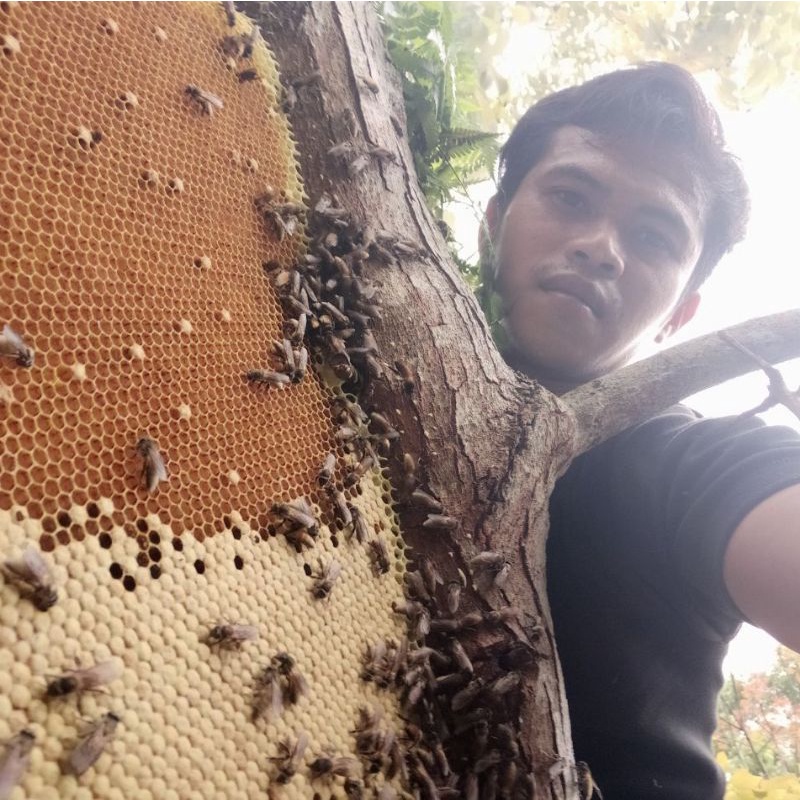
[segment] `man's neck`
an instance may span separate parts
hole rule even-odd
[[[526,359],[517,351],[511,348],[503,353],[504,358],[511,367],[531,378],[555,395],[560,396],[577,387],[581,383],[574,381],[568,381],[558,376],[551,375]]]

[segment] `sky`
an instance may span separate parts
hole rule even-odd
[[[796,146],[800,139],[800,94],[789,89],[774,93],[758,106],[746,112],[720,111],[731,151],[738,155],[751,189],[752,215],[747,238],[720,263],[702,291],[702,301],[697,316],[665,347],[754,317],[800,307],[800,261],[796,244],[800,187],[800,161]],[[762,372],[756,372],[688,398],[685,402],[708,417],[742,412],[759,404],[766,396],[767,379]],[[774,660],[776,644],[766,633],[746,625],[731,645],[723,670],[739,677],[767,669]],[[467,206],[452,206],[447,216],[464,256],[471,258],[477,249],[477,231],[476,210]],[[760,416],[770,424],[789,425],[800,431],[800,422],[784,408],[776,408]],[[483,209],[493,191],[492,183],[471,187],[470,194],[473,203]],[[800,363],[799,359],[782,365],[781,369],[791,389],[800,385]],[[700,79],[713,101],[713,85]]]

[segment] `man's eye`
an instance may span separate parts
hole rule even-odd
[[[587,202],[583,195],[576,191],[565,189],[553,190],[552,196],[562,205],[577,210],[581,210],[587,207]]]
[[[656,250],[666,252],[672,252],[672,245],[668,238],[658,231],[651,228],[640,228],[636,235],[638,242],[642,245],[652,250]]]

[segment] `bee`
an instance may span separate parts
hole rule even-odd
[[[255,25],[253,25],[248,33],[240,35],[240,39],[242,43],[242,47],[241,58],[249,59],[252,55],[253,49],[260,35],[259,28]]]
[[[353,520],[353,532],[359,544],[363,544],[367,541],[369,534],[369,528],[362,512],[356,507],[351,507],[351,511]]]
[[[472,674],[474,670],[473,666],[462,645],[455,637],[450,640],[450,651],[456,665],[460,672]]]
[[[496,679],[487,689],[487,694],[498,700],[507,694],[513,691],[519,687],[521,683],[522,677],[519,673],[514,672],[510,672]]]
[[[291,377],[284,373],[259,370],[250,370],[245,375],[246,379],[252,384],[269,386],[281,388],[291,383]]]
[[[143,462],[141,477],[143,487],[150,493],[154,492],[158,487],[159,483],[168,479],[168,473],[157,443],[148,437],[142,437],[137,442],[136,449]]]
[[[17,786],[28,766],[31,751],[35,742],[35,734],[28,730],[24,729],[7,741],[0,762],[0,798],[7,799],[16,785]]]
[[[349,157],[353,155],[354,149],[354,144],[350,141],[344,141],[333,146],[327,151],[327,155],[333,158],[349,159]]]
[[[428,558],[421,558],[419,564],[419,570],[425,583],[426,587],[431,595],[435,594],[437,585],[443,585],[444,582],[432,560]]]
[[[580,761],[576,763],[576,770],[579,789],[580,800],[590,800],[596,796],[603,800],[603,795],[594,780],[587,762]]]
[[[357,466],[348,473],[344,480],[344,485],[348,487],[355,485],[366,473],[374,464],[375,460],[373,456],[368,453],[361,458],[361,460]]]
[[[379,84],[375,80],[370,77],[365,75],[360,74],[356,76],[361,83],[374,94],[378,94],[380,90]]]
[[[302,696],[306,695],[308,691],[308,685],[306,680],[303,676],[296,668],[296,663],[293,657],[284,652],[278,652],[271,660],[271,666],[279,672],[285,678],[285,685],[283,691],[284,699],[291,705],[296,704]]]
[[[347,502],[343,493],[336,490],[329,492],[333,501],[335,513],[337,518],[345,528],[350,527],[354,524],[350,505]]]
[[[185,86],[185,94],[193,101],[194,101],[204,114],[212,117],[214,109],[220,110],[224,108],[224,104],[221,98],[192,84]]]
[[[107,684],[121,677],[121,670],[119,662],[113,660],[99,663],[89,668],[71,670],[49,681],[45,690],[45,699],[58,698],[73,694],[79,695],[88,691],[99,691]]]
[[[388,550],[385,543],[381,538],[370,540],[369,544],[372,561],[373,570],[377,576],[388,573],[390,569],[390,564]]]
[[[363,800],[364,796],[364,787],[361,781],[348,777],[345,781],[344,788],[345,796],[350,800]]]
[[[465,584],[460,580],[453,580],[448,582],[447,587],[447,607],[451,614],[456,614],[460,605],[461,594]]]
[[[334,585],[341,574],[342,568],[340,564],[335,560],[331,560],[327,565],[323,566],[321,560],[319,563],[319,572],[313,575],[315,580],[310,590],[314,598],[318,600],[327,599],[330,595]]]
[[[485,690],[483,679],[477,678],[472,681],[464,688],[451,697],[451,709],[455,712],[461,711],[471,706]]]
[[[316,780],[325,779],[329,780],[334,776],[338,776],[346,778],[352,778],[357,766],[356,760],[350,757],[332,756],[327,754],[316,759],[309,765],[309,769],[312,780]]]
[[[499,778],[500,798],[511,797],[518,778],[518,767],[517,762],[513,760],[509,760],[504,763],[501,769]]]
[[[403,126],[398,117],[391,113],[390,112],[389,118],[398,136],[402,138],[405,136],[405,132]]]
[[[256,69],[248,69],[239,72],[237,76],[240,83],[250,82],[258,79],[258,73]]]
[[[434,513],[441,513],[443,507],[441,503],[428,493],[420,489],[415,489],[411,495],[411,499],[418,505]]]
[[[309,742],[309,736],[304,730],[297,735],[297,739],[293,744],[289,738],[283,740],[278,746],[278,755],[269,759],[277,764],[275,779],[278,784],[285,785],[290,781],[302,764],[304,754]]]
[[[510,571],[510,564],[500,552],[484,551],[470,560],[469,564],[473,579],[480,590],[485,590],[492,587],[502,589],[506,582]]]
[[[256,676],[254,682],[251,711],[251,718],[253,722],[266,715],[267,719],[271,721],[276,719],[282,714],[284,707],[283,701],[284,693],[280,681],[280,675],[278,671],[272,664],[263,668]]]
[[[313,510],[305,497],[301,497],[289,503],[281,503],[272,505],[272,511],[283,518],[284,520],[295,524],[307,530],[312,537],[316,537],[319,532],[319,526],[314,514]]]
[[[308,360],[308,352],[305,347],[301,347],[298,353],[295,368],[292,375],[292,382],[297,383],[301,381],[305,376],[307,370]]]
[[[427,590],[425,583],[420,573],[415,571],[408,571],[405,576],[405,580],[407,585],[407,591],[409,595],[429,604],[432,600],[431,596]]]
[[[404,489],[408,492],[412,492],[417,484],[416,469],[416,462],[413,456],[409,453],[405,453],[403,456],[403,465],[402,463],[403,475],[402,484]]]
[[[218,646],[225,649],[240,649],[245,642],[254,640],[258,638],[258,630],[256,626],[237,624],[222,623],[212,627],[206,638],[206,642],[209,647],[213,647]]]
[[[277,233],[279,241],[283,241],[285,237],[290,237],[296,232],[300,217],[305,214],[305,208],[299,203],[285,203],[277,205],[273,204],[271,192],[266,192],[255,199],[256,208],[263,217],[271,222]]]
[[[407,393],[411,393],[416,386],[416,380],[413,372],[410,366],[406,362],[399,360],[395,360],[395,369],[401,378],[403,383],[403,388]]]
[[[318,474],[317,481],[320,486],[325,486],[330,483],[336,463],[336,455],[331,451],[326,457]]]
[[[226,16],[226,20],[229,27],[235,27],[236,23],[236,14],[233,0],[223,0],[222,5]]]
[[[1,569],[7,580],[18,586],[23,597],[29,599],[40,612],[49,609],[58,599],[57,591],[52,587],[52,579],[48,566],[41,554],[33,546],[27,546],[20,558],[15,560],[9,559],[2,563]]]
[[[382,162],[389,161],[393,163],[397,163],[395,154],[383,147],[370,145],[367,150],[368,155]]]
[[[108,712],[90,726],[69,756],[64,765],[64,771],[79,777],[93,766],[113,738],[117,727],[121,720],[119,716],[112,712]]]
[[[296,88],[302,88],[308,86],[322,83],[322,75],[320,71],[316,71],[299,77],[292,80],[292,85]]]
[[[448,516],[437,514],[429,514],[426,519],[422,524],[422,527],[427,528],[454,530],[458,527],[459,523],[456,519]]]
[[[0,338],[0,357],[4,357],[15,361],[17,365],[25,368],[29,368],[33,365],[34,359],[34,352],[32,348],[23,341],[22,337],[18,334],[6,323],[3,328]]]

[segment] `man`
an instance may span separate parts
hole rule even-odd
[[[723,657],[743,618],[757,624],[794,649],[800,649],[800,540],[800,439],[789,429],[765,426],[756,419],[705,420],[682,406],[622,434],[576,460],[553,493],[548,551],[548,587],[572,720],[576,759],[587,761],[606,799],[715,800],[724,796],[724,779],[710,752]],[[697,290],[721,257],[742,237],[748,214],[748,191],[735,159],[726,152],[718,118],[689,73],[668,64],[650,64],[610,74],[543,99],[522,118],[502,151],[500,187],[486,214],[493,258],[485,260],[483,301],[509,362],[558,394],[626,364],[643,340],[665,340],[693,317],[701,300]]]

